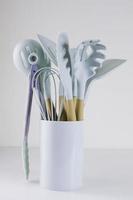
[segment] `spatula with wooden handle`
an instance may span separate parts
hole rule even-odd
[[[83,42],[78,46],[75,59],[75,63],[74,68],[75,72],[74,72],[76,80],[77,80],[77,98],[75,107],[77,120],[83,120],[84,108],[84,95],[87,81],[94,77],[96,73],[96,69],[99,69],[101,65],[101,60],[105,59],[105,56],[102,51],[101,53],[99,50],[101,46],[102,46],[102,49],[106,49],[105,48],[104,46],[99,43],[99,39],[98,41],[87,41]],[[87,50],[89,46],[91,49],[91,51],[88,55]],[[100,58],[100,62],[99,60]]]

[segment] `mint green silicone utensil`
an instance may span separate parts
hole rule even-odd
[[[86,85],[85,94],[85,99],[86,101],[88,94],[87,96],[89,86],[93,80],[94,80],[98,79],[107,74],[113,70],[117,67],[124,63],[125,62],[127,61],[124,59],[108,59],[104,61],[101,68],[99,68],[96,70],[96,74],[91,78],[87,81]]]

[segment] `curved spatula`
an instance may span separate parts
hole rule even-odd
[[[125,62],[127,61],[124,59],[107,59],[109,60],[105,60],[102,65],[102,67],[97,69],[96,72],[96,74],[91,78],[87,81],[85,91],[85,100],[86,100],[88,95],[87,94],[89,85],[90,85],[93,80],[98,79],[107,74],[113,70],[117,67],[124,63]]]

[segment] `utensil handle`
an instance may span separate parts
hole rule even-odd
[[[49,97],[46,101],[46,107],[48,114],[49,115],[51,120],[53,121],[57,121],[57,117],[58,118],[56,110],[54,105],[51,99]]]
[[[65,103],[65,108],[67,115],[67,121],[76,121],[76,117],[74,104],[73,99],[71,100],[66,100]]]
[[[84,101],[80,99],[76,99],[75,107],[76,117],[77,121],[82,121],[84,118]]]
[[[26,114],[25,125],[24,136],[22,149],[23,151],[23,157],[24,167],[26,178],[27,179],[28,179],[29,173],[30,172],[29,165],[29,157],[28,142],[28,138],[29,128],[30,122],[30,118],[32,103],[33,93],[31,85],[32,83],[32,77],[30,74],[29,81],[29,91],[28,98],[27,109]]]
[[[64,96],[59,96],[59,112],[60,114],[59,121],[67,121],[67,117],[66,110],[64,106],[65,98]],[[62,105],[63,103],[63,107]]]
[[[78,81],[77,84],[77,98],[83,100],[84,100],[85,89],[86,87],[86,83],[83,79],[82,81]]]

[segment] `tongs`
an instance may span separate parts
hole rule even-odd
[[[13,57],[15,66],[21,71],[28,75],[29,81],[29,89],[27,106],[25,124],[24,134],[22,150],[23,150],[23,157],[24,167],[26,178],[27,180],[29,176],[29,156],[28,141],[28,137],[30,122],[31,111],[32,105],[33,93],[33,89],[35,85],[32,82],[33,77],[39,68],[44,65],[46,66],[49,65],[50,62],[44,54],[44,53],[40,45],[37,41],[28,39],[18,44],[17,44],[14,50]],[[41,83],[38,83],[37,88],[36,87],[40,101],[41,102],[42,102],[41,87]],[[43,103],[44,107],[44,113],[45,111],[45,102]],[[45,115],[46,117],[47,119],[47,115]]]
[[[70,121],[76,121],[76,117],[74,105],[73,99],[72,82],[72,70],[70,54],[69,49],[69,44],[67,36],[65,33],[63,33],[59,35],[57,45],[57,60],[60,71],[60,76],[62,83],[64,87],[65,93],[65,98],[64,107],[66,108],[67,120]]]

